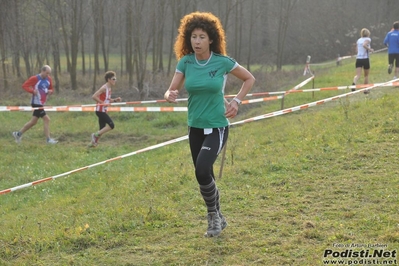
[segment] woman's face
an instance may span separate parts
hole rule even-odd
[[[208,33],[203,30],[198,28],[192,31],[191,36],[191,44],[194,51],[197,55],[208,55],[210,50],[210,45],[213,41],[209,39]]]

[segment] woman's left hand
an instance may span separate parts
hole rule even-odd
[[[226,109],[225,116],[228,118],[233,118],[237,115],[238,111],[238,103],[235,101],[233,100],[227,104],[226,105]]]

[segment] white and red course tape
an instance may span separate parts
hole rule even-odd
[[[47,111],[52,112],[52,111],[59,112],[94,112],[97,108],[94,106],[53,106],[55,107],[49,106],[40,107],[18,106],[0,106],[0,111],[31,111],[39,109],[44,109],[47,113]],[[109,106],[107,110],[110,112],[186,112],[188,107],[123,107]]]
[[[155,149],[162,147],[188,139],[188,135],[181,137],[151,146],[145,148],[140,150],[116,157],[100,162],[83,167],[73,170],[57,175],[45,178],[21,185],[0,191],[0,195],[2,195],[18,190],[29,187],[52,180],[54,180],[59,177],[65,176],[85,170],[104,164],[121,159],[141,153],[147,151]],[[384,86],[388,86],[388,84],[394,84],[399,81],[399,78],[388,82],[370,85],[362,89],[351,92],[328,98],[310,103],[305,104],[277,111],[254,117],[231,123],[231,126],[244,124],[268,118],[270,118],[297,111],[323,104],[327,102],[335,100],[354,94],[362,92],[366,90],[370,90],[377,87]]]
[[[343,90],[355,88],[358,89],[366,88],[371,86],[380,87],[386,87],[399,86],[399,81],[391,81],[383,83],[367,84],[344,86],[340,86],[319,88],[299,90],[299,89],[313,79],[313,76],[292,89],[287,91],[265,92],[260,92],[245,95],[248,97],[263,96],[272,96],[270,97],[247,100],[243,100],[241,104],[246,104],[282,99],[286,94],[298,93],[322,91]],[[141,104],[167,102],[164,100],[152,100],[148,101],[141,101],[117,103],[109,104],[108,111],[113,112],[186,112],[188,107],[119,107],[114,105]],[[92,105],[68,106],[47,106],[41,107],[19,106],[0,106],[0,111],[31,111],[39,109],[43,109],[47,111],[64,112],[70,111],[73,112],[95,112],[95,104]],[[225,98],[232,98],[237,95],[225,95]],[[178,101],[187,101],[187,97],[186,98],[178,99]]]
[[[387,84],[394,84],[399,81],[399,79],[394,80],[383,83],[373,84],[367,84],[371,86],[366,87],[362,85],[363,89],[358,90],[342,94],[332,97],[313,102],[281,110],[262,115],[246,119],[232,123],[231,125],[238,125],[268,118],[274,117],[285,114],[305,109],[326,103],[327,102],[339,99],[354,94],[366,91],[366,90],[370,90],[377,87],[383,86],[387,86]]]
[[[59,177],[65,176],[85,170],[104,164],[121,159],[138,154],[144,152],[162,147],[175,143],[188,139],[188,135],[174,139],[161,143],[141,149],[124,155],[119,156],[100,162],[83,167],[76,169],[57,175],[45,178],[21,185],[11,188],[0,191],[0,195],[9,193],[14,191],[32,186],[52,180],[54,180]]]

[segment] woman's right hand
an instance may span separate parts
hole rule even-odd
[[[178,90],[170,90],[166,91],[166,92],[164,96],[165,100],[171,103],[177,103],[176,99],[177,99],[179,92]]]

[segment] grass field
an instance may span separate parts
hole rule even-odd
[[[104,164],[31,187],[0,195],[0,265],[268,265],[327,265],[323,256],[327,250],[340,254],[350,248],[354,252],[384,250],[385,258],[374,257],[362,259],[384,261],[389,265],[397,265],[395,252],[399,246],[398,177],[399,167],[397,163],[399,135],[398,87],[374,88],[369,95],[358,93],[346,98],[304,110],[231,128],[222,179],[217,180],[221,193],[222,210],[229,224],[220,237],[211,239],[202,237],[207,225],[205,217],[206,212],[194,175],[187,140]],[[19,129],[31,117],[29,112],[0,112],[0,139],[1,155],[0,190],[6,189],[69,171],[136,151],[186,134],[186,113],[110,113],[116,124],[115,130],[104,136],[96,149],[87,149],[91,134],[97,127],[97,119],[93,113],[50,113],[52,135],[60,140],[59,144],[51,146],[45,144],[41,122],[25,134],[20,146],[14,142],[11,132]],[[354,60],[350,59],[340,67],[315,67],[315,87],[350,85],[354,74]],[[331,91],[327,92],[289,94],[285,100],[286,108],[333,96],[348,91]],[[242,107],[240,115],[232,122],[281,109],[278,101]],[[371,84],[391,79],[386,72],[386,54],[374,54],[372,58]],[[338,254],[339,259],[359,265],[360,258],[343,258]],[[300,76],[284,89],[289,89],[307,78]],[[220,157],[215,166],[215,172],[220,171]],[[48,105],[56,105],[58,100],[54,97]],[[365,265],[377,265],[364,261]]]

